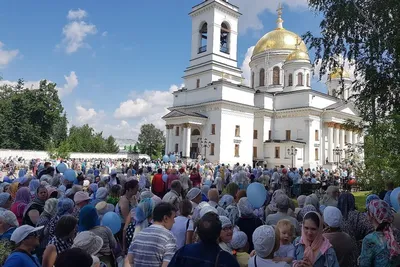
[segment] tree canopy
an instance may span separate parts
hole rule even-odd
[[[321,64],[320,77],[331,69],[344,67],[344,61],[337,60],[341,58],[355,66],[355,80],[352,85],[355,104],[364,120],[362,124],[367,134],[364,145],[365,151],[365,169],[362,174],[370,181],[374,181],[377,190],[385,187],[381,180],[390,178],[396,181],[400,186],[400,165],[398,161],[400,154],[400,144],[397,140],[400,128],[400,33],[400,18],[397,14],[400,9],[400,0],[308,0],[310,8],[323,16],[320,26],[321,34],[316,36],[309,32],[303,36],[310,47],[315,49],[317,62]]]
[[[47,150],[51,157],[68,157],[70,152],[114,153],[119,153],[119,148],[113,136],[103,138],[102,132],[97,133],[88,125],[84,125],[80,127],[74,126],[71,127],[68,135],[68,122],[66,114],[59,98],[55,83],[49,83],[45,80],[40,81],[38,88],[26,88],[21,78],[15,86],[6,85],[0,86],[0,124],[3,128],[0,132],[0,148],[15,149],[38,150]]]
[[[145,124],[141,126],[141,130],[139,135],[138,138],[138,148],[140,152],[148,155],[153,159],[162,157],[164,146],[165,148],[165,138],[162,131],[154,126],[153,124]]]

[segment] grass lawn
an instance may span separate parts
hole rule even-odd
[[[357,210],[361,211],[365,211],[366,209],[366,198],[370,193],[371,195],[371,191],[361,191],[359,192],[353,192],[353,194],[355,198],[355,202]]]

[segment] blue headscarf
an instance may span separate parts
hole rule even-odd
[[[57,203],[58,209],[58,216],[62,216],[69,213],[69,212],[74,206],[74,201],[69,198],[60,198],[58,204]]]
[[[91,205],[87,205],[81,209],[79,215],[79,219],[78,230],[79,232],[86,231],[87,231],[95,227],[100,225],[100,223],[97,211],[95,207]]]
[[[375,194],[370,194],[372,195],[368,195],[366,199],[366,207],[368,211],[368,207],[369,203],[373,200],[380,200],[379,196]]]

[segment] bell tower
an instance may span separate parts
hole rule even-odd
[[[213,82],[222,79],[239,84],[241,83],[241,71],[237,65],[237,46],[238,30],[239,8],[225,0],[206,0],[201,3],[193,7],[189,14],[192,19],[192,34],[191,55],[190,64],[185,71],[184,79],[185,85],[188,90],[204,87]]]

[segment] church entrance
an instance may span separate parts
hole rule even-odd
[[[197,158],[199,151],[198,143],[192,143],[192,146],[190,148],[190,158],[193,159],[197,159]]]

